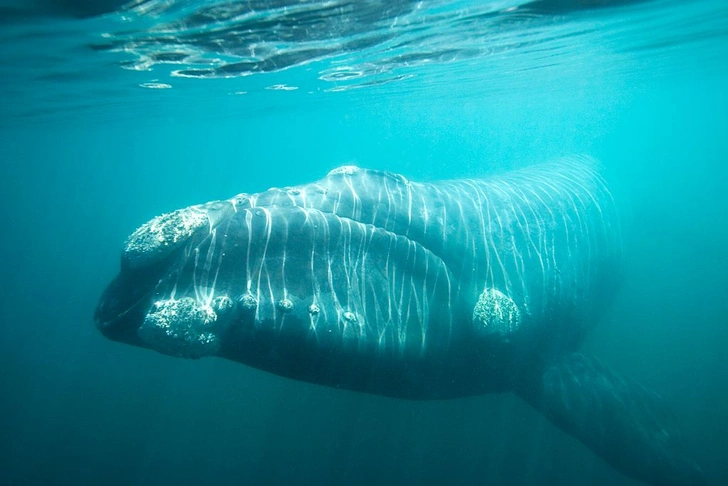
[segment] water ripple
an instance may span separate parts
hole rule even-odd
[[[554,22],[552,17],[530,12],[528,0],[507,0],[485,2],[461,1],[364,0],[353,2],[346,0],[301,1],[297,0],[204,1],[200,0],[147,0],[130,3],[119,15],[121,29],[105,34],[104,42],[94,45],[95,49],[123,52],[132,57],[123,63],[126,69],[150,70],[159,65],[184,65],[171,71],[174,76],[193,78],[227,78],[274,72],[326,59],[350,64],[323,68],[317,73],[320,80],[336,83],[339,89],[342,83],[369,85],[382,83],[380,79],[366,78],[431,63],[448,63],[549,40],[539,36],[539,29]],[[405,79],[411,76],[397,74],[387,79]]]

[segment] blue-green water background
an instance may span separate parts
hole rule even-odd
[[[605,57],[596,44],[573,61],[550,69],[522,69],[505,55],[436,68],[422,67],[403,82],[334,92],[323,91],[313,65],[236,79],[174,79],[171,89],[143,89],[140,83],[171,80],[162,72],[122,71],[116,54],[84,48],[98,31],[97,20],[8,19],[2,46],[2,121],[0,127],[0,212],[2,271],[0,282],[0,468],[3,484],[512,484],[635,485],[510,394],[448,401],[408,402],[331,389],[291,381],[218,359],[180,360],[104,340],[91,321],[99,295],[117,270],[120,245],[131,231],[156,214],[203,201],[309,181],[344,163],[395,171],[420,180],[481,175],[574,153],[588,153],[601,159],[625,220],[627,266],[624,285],[608,315],[584,343],[584,351],[661,393],[680,415],[688,442],[713,484],[728,484],[728,357],[728,27],[722,2],[682,2],[677,13],[689,21],[694,11],[714,11],[719,23],[698,43],[696,31],[670,32],[672,41],[640,56]],[[291,91],[261,89],[278,83],[301,87]],[[665,33],[637,29],[642,38]],[[629,9],[614,14],[629,22]]]

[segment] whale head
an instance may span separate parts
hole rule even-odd
[[[274,371],[289,373],[278,368],[338,356],[420,356],[430,350],[427,340],[453,332],[453,282],[449,269],[431,250],[406,236],[394,214],[374,214],[383,207],[371,198],[382,199],[381,189],[389,183],[388,195],[396,189],[406,194],[406,179],[348,166],[332,171],[325,179],[308,185],[267,191],[185,208],[155,217],[131,234],[123,248],[119,274],[107,288],[96,311],[96,326],[109,338],[179,357],[223,356]]]

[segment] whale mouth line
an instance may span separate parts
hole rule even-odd
[[[97,321],[97,325],[102,328],[109,327],[122,320],[141,305],[144,302],[150,298],[154,291],[153,290],[141,296],[137,301],[133,303],[114,317],[110,319],[102,321]]]
[[[138,288],[131,288],[127,282],[128,276],[122,273],[108,286],[103,295],[95,312],[94,319],[96,326],[107,338],[118,341],[129,342],[140,345],[136,331],[139,327],[152,296],[163,280],[158,280],[150,286],[141,286],[141,292]],[[125,298],[129,292],[133,295],[130,299]]]

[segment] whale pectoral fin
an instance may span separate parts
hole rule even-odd
[[[593,359],[573,353],[550,365],[540,374],[522,383],[515,392],[538,410],[560,429],[575,437],[624,474],[653,485],[695,485],[706,484],[700,469],[685,453],[679,431],[672,416],[659,396],[639,385],[628,381],[614,374]]]

